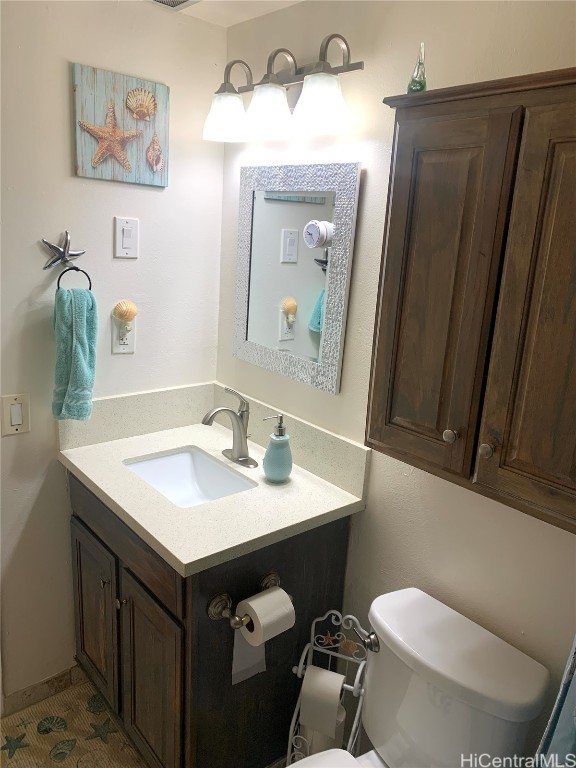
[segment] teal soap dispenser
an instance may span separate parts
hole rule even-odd
[[[289,436],[286,432],[286,428],[283,422],[283,414],[277,414],[279,415],[267,417],[263,420],[273,419],[277,419],[277,423],[273,432],[270,436],[270,441],[263,460],[263,465],[264,473],[268,481],[272,483],[282,483],[287,481],[290,475],[292,468],[292,457],[289,440]]]

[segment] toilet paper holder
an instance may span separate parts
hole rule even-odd
[[[310,666],[319,666],[331,671],[344,672],[346,680],[342,686],[342,703],[353,718],[352,725],[348,732],[348,741],[345,748],[350,754],[356,754],[357,750],[362,708],[365,692],[365,676],[368,653],[374,651],[375,643],[370,639],[372,634],[363,628],[357,618],[351,615],[344,615],[333,608],[312,622],[309,641],[303,649],[298,665],[291,669],[298,679],[304,679],[306,671]],[[300,717],[302,694],[301,690],[291,722],[286,765],[290,766],[294,763],[311,755],[311,745],[301,726]]]
[[[249,615],[239,616],[232,611],[232,599],[228,593],[221,593],[212,598],[207,607],[207,611],[209,618],[213,620],[228,619],[231,627],[235,630],[246,626],[251,620]],[[275,587],[280,587],[281,585],[279,574],[275,571],[271,571],[261,578],[260,585],[261,591]]]

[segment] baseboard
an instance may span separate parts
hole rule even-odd
[[[73,685],[87,681],[86,674],[76,665],[71,668],[48,679],[8,695],[4,697],[2,711],[2,716],[5,717],[20,711],[41,701],[46,698],[61,692]]]

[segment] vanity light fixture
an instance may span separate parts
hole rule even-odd
[[[319,60],[311,72],[304,77],[302,92],[294,110],[293,118],[295,128],[298,134],[311,136],[334,135],[348,131],[351,123],[351,115],[343,96],[337,70],[349,71],[346,67],[356,66],[350,64],[350,49],[346,40],[339,35],[333,34],[326,37],[321,44]],[[339,43],[343,56],[343,68],[333,68],[327,60],[328,45],[333,41]]]
[[[205,123],[203,137],[207,140],[227,142],[257,140],[281,140],[294,136],[303,137],[323,135],[332,135],[344,132],[349,128],[350,114],[343,97],[338,76],[343,73],[364,69],[364,62],[351,62],[348,42],[340,34],[329,34],[321,43],[318,62],[299,68],[292,53],[286,48],[276,49],[269,55],[266,74],[259,83],[253,84],[251,70],[243,60],[234,60],[226,65],[224,81],[213,97],[212,106]],[[230,82],[230,71],[235,64],[241,64],[246,71],[247,84],[236,89]],[[298,83],[303,83],[302,93],[291,116],[287,102],[286,88]],[[343,65],[333,67],[327,60],[328,47],[333,41],[337,42],[343,54]],[[281,54],[288,60],[289,68],[278,73],[274,72],[275,60]],[[241,94],[254,91],[248,111],[244,113]]]
[[[274,71],[275,59],[282,54],[288,61],[292,75],[296,74],[296,62],[291,52],[287,49],[278,48],[269,55],[266,73],[260,82],[254,86],[254,90],[251,102],[246,113],[249,139],[258,140],[284,140],[291,136],[292,114],[288,105],[286,88]]]
[[[245,71],[248,89],[253,88],[253,77],[249,66],[242,60],[237,59],[227,63],[224,74],[224,80],[212,98],[212,104],[204,125],[203,134],[203,140],[231,143],[236,142],[242,142],[247,140],[247,118],[243,103],[242,98],[230,80],[232,68],[236,65],[240,65]]]

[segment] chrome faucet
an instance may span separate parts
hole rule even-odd
[[[230,418],[232,424],[233,438],[233,444],[232,449],[226,449],[222,451],[223,455],[233,462],[249,467],[257,467],[258,463],[249,456],[247,442],[247,433],[249,418],[249,403],[241,394],[226,386],[224,390],[238,397],[240,402],[237,413],[231,408],[222,406],[209,410],[202,420],[202,424],[207,425],[212,425],[215,416],[221,413],[226,413]]]

